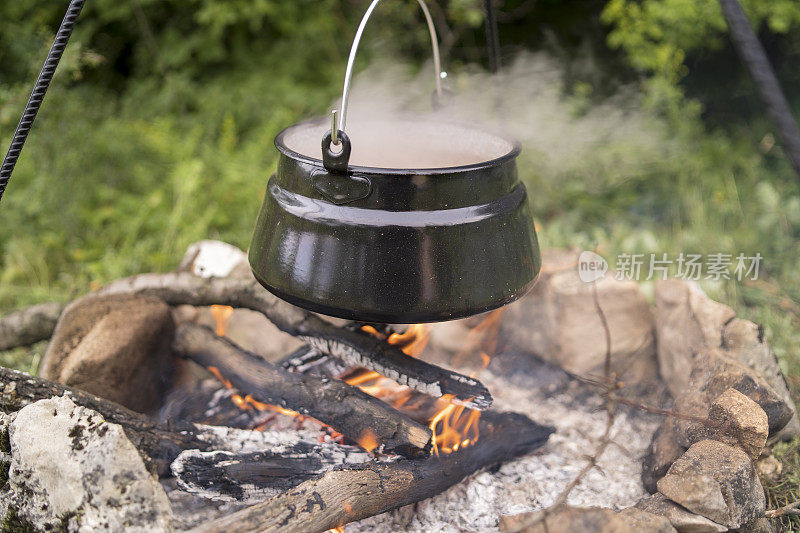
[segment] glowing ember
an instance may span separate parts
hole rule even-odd
[[[299,424],[308,419],[313,420],[324,428],[326,433],[333,441],[342,442],[344,436],[329,426],[317,420],[292,410],[276,405],[264,403],[254,399],[250,394],[243,397],[239,394],[232,394],[231,399],[235,405],[241,409],[248,410],[269,411],[294,418]],[[223,377],[218,369],[213,366],[206,367],[226,388],[230,389],[234,388],[229,380]],[[369,452],[377,446],[377,441],[374,435],[371,436],[375,443],[370,449],[364,446]],[[267,428],[267,424],[261,424],[254,429],[262,431]],[[320,442],[324,441],[323,435],[320,435]],[[364,442],[370,444],[369,439]]]
[[[219,336],[224,336],[226,332],[229,318],[233,312],[233,307],[221,305],[211,305],[211,312],[216,324],[216,334]]]
[[[339,526],[339,527],[332,529],[330,529],[326,532],[329,533],[345,533],[345,530],[344,526]]]

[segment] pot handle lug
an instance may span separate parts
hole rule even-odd
[[[351,150],[351,143],[348,136],[342,131],[338,129],[338,137],[341,150],[336,152],[332,149],[333,143],[333,130],[329,130],[324,136],[322,140],[322,157],[324,166],[329,172],[347,173]]]
[[[372,187],[371,182],[367,176],[352,174],[343,174],[326,171],[321,169],[317,169],[311,173],[311,182],[314,189],[326,199],[336,205],[342,205],[366,198],[370,195]]]

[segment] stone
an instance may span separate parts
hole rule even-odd
[[[676,460],[685,452],[687,448],[679,444],[675,421],[671,418],[664,421],[654,434],[643,461],[641,478],[646,490],[652,494],[657,491],[657,482],[664,476],[671,465]]]
[[[619,512],[620,516],[633,526],[634,530],[638,532],[657,533],[676,533],[676,529],[672,526],[670,522],[666,517],[641,510],[635,507],[630,507]]]
[[[659,480],[657,485],[660,493],[693,512],[719,523],[729,524],[729,511],[723,495],[721,485],[710,475],[686,473],[679,475],[668,475]]]
[[[762,518],[757,519],[752,522],[743,525],[736,531],[739,533],[773,533],[774,529],[773,530],[772,524],[769,519],[765,517],[760,517]]]
[[[714,428],[715,435],[729,437],[736,443],[753,459],[758,458],[766,443],[769,429],[767,415],[759,405],[736,389],[730,388],[713,401],[709,410],[709,420],[720,425]]]
[[[546,516],[542,515],[543,511],[531,513],[524,513],[519,515],[502,517],[500,523],[499,531],[518,531],[524,533],[571,533],[579,531],[585,533],[638,533],[644,530],[637,528],[618,513],[609,508],[591,507],[582,508],[578,507],[563,506],[548,512]],[[531,526],[524,527],[525,523],[536,519],[541,520]],[[652,530],[654,533],[659,530]]]
[[[721,533],[729,530],[726,526],[716,523],[702,516],[690,512],[684,508],[666,498],[664,495],[657,493],[642,499],[634,506],[638,509],[667,518],[673,527],[680,533]]]
[[[763,516],[766,509],[766,501],[764,492],[749,456],[742,450],[714,440],[704,440],[692,445],[670,468],[667,473],[658,483],[658,489],[661,494],[691,511],[731,528],[735,528]]]
[[[694,354],[701,349],[719,347],[722,341],[721,333],[725,324],[735,316],[734,311],[729,307],[708,298],[697,283],[676,279],[658,280],[654,286],[655,311],[654,315],[657,343],[657,352],[660,374],[673,396],[678,397],[688,383],[692,370]]]
[[[261,313],[247,309],[234,309],[226,321],[223,330],[223,335],[239,346],[272,362],[278,361],[304,344],[300,339],[280,330]],[[208,307],[198,308],[191,321],[217,329],[217,321]]]
[[[688,447],[701,440],[710,439],[741,447],[753,459],[758,458],[766,442],[768,431],[768,418],[763,409],[754,401],[736,389],[730,388],[714,399],[709,407],[706,393],[688,389],[676,401],[675,408],[680,414],[703,418],[702,421],[686,417],[675,420],[676,440],[681,446]]]
[[[769,345],[764,338],[763,329],[758,325],[750,321],[737,318],[728,322],[723,331],[722,344],[729,356],[757,371],[781,398],[788,407],[795,412],[786,427],[778,433],[775,437],[779,439],[786,440],[800,435],[800,422],[797,415],[796,408],[776,358]]]
[[[731,358],[722,349],[704,349],[695,355],[693,368],[688,389],[693,389],[704,393],[709,401],[723,394],[728,388],[733,388],[747,396],[761,407],[767,415],[770,435],[775,435],[791,420],[794,412],[771,387],[762,376],[749,367]]]
[[[143,460],[120,426],[107,422],[95,411],[77,406],[67,396],[38,401],[22,408],[9,426],[10,462],[7,482],[0,490],[0,496],[7,520],[41,530],[90,531],[171,531],[171,512],[167,496],[158,481],[147,469]]]
[[[534,354],[575,374],[584,376],[602,374],[606,356],[606,333],[595,305],[594,285],[610,331],[612,369],[626,385],[640,385],[641,392],[648,393],[654,391],[654,384],[659,383],[654,339],[653,318],[649,304],[635,281],[615,279],[612,272],[593,283],[582,282],[576,269],[578,253],[574,252],[550,251],[543,255],[543,271],[530,293],[520,300],[507,306],[501,328],[501,338],[506,339],[512,348]]]
[[[214,277],[252,277],[246,253],[235,246],[218,240],[204,240],[193,243],[189,246],[179,266],[177,271],[188,271],[199,277],[209,278]]]
[[[762,458],[755,463],[755,465],[760,477],[769,484],[775,484],[779,482],[783,467],[782,463],[772,455],[767,456]]]
[[[169,384],[173,358],[170,350],[174,329],[170,307],[157,298],[126,295],[111,295],[76,300],[66,308],[57,325],[40,367],[40,376],[86,391],[116,402],[136,411],[149,412],[160,406],[162,396]]]

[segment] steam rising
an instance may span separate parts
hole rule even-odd
[[[675,148],[667,136],[665,125],[643,109],[633,89],[624,89],[615,97],[587,108],[576,99],[564,96],[562,69],[554,60],[542,54],[523,53],[496,75],[474,69],[448,76],[447,82],[453,94],[450,105],[433,112],[431,101],[433,86],[430,65],[426,65],[415,75],[409,75],[409,67],[395,63],[377,62],[357,74],[351,95],[347,123],[348,132],[380,123],[384,126],[373,131],[372,136],[391,148],[398,142],[396,136],[402,129],[391,126],[405,114],[421,115],[427,121],[465,121],[520,141],[523,151],[519,166],[522,177],[538,181],[546,187],[560,188],[565,180],[573,180],[578,188],[595,189],[612,186],[634,175],[649,175],[651,166],[659,160],[674,156]],[[491,159],[492,152],[473,145],[474,154],[484,159]],[[338,101],[331,105],[331,109],[340,107]],[[319,158],[318,143],[314,155]]]

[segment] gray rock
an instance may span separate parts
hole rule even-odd
[[[729,512],[723,493],[721,485],[712,476],[698,473],[685,472],[679,475],[669,473],[658,481],[657,485],[660,493],[693,512],[719,523],[726,524],[730,523]]]
[[[672,526],[670,522],[666,517],[641,510],[635,507],[631,507],[620,511],[619,515],[632,525],[635,531],[645,533],[676,533],[676,529]]]
[[[764,492],[749,456],[742,450],[714,440],[703,440],[691,446],[670,468],[666,475],[658,483],[659,492],[692,512],[699,514],[728,527],[735,528],[761,517],[766,509],[766,501]]]
[[[708,298],[697,283],[675,279],[656,281],[654,286],[655,306],[655,323],[657,342],[657,350],[660,374],[673,396],[677,398],[687,385],[692,370],[694,354],[703,348],[721,346],[721,333],[725,323],[734,318],[735,314],[731,308]]]
[[[732,388],[747,396],[761,407],[767,415],[770,435],[775,435],[792,419],[793,411],[772,388],[761,375],[749,367],[731,358],[722,349],[705,349],[695,355],[693,368],[688,389],[693,389],[704,393],[709,404],[714,399],[723,394],[727,389]]]
[[[697,442],[707,439],[716,440],[734,446],[739,446],[754,459],[758,457],[766,442],[768,431],[768,417],[762,408],[750,398],[733,388],[729,388],[708,405],[708,393],[688,389],[677,399],[675,407],[682,414],[703,418],[702,422],[688,417],[675,420],[676,440],[681,446],[688,447]]]
[[[680,533],[723,533],[729,529],[725,526],[714,522],[700,515],[694,514],[677,504],[667,499],[664,495],[658,493],[642,499],[634,507],[648,512],[654,514],[666,517],[675,529]]]
[[[762,517],[751,522],[743,525],[736,531],[739,533],[773,533],[774,530],[770,521],[770,520],[765,517]]]
[[[246,253],[235,246],[218,240],[203,240],[194,243],[189,246],[179,266],[177,271],[188,271],[199,277],[209,278],[214,277],[252,277]]]
[[[276,361],[289,354],[304,344],[301,340],[280,330],[261,313],[245,309],[234,309],[228,318],[224,322],[224,336],[239,346],[269,361]],[[218,324],[209,307],[196,308],[188,306],[181,306],[181,318],[216,329]]]
[[[642,467],[642,481],[646,490],[651,493],[657,492],[657,481],[664,476],[671,465],[676,460],[688,449],[679,443],[675,421],[671,419],[666,419],[654,434],[644,459]]]
[[[777,434],[775,438],[786,439],[800,435],[800,425],[795,406],[776,358],[769,345],[764,338],[762,328],[753,322],[737,318],[729,322],[723,330],[723,346],[731,357],[743,363],[757,371],[769,384],[781,398],[787,406],[795,412],[787,426]]]
[[[784,465],[772,455],[769,455],[756,461],[755,465],[761,479],[767,482],[767,484],[774,484],[778,482]]]
[[[555,251],[545,252],[543,272],[529,295],[508,306],[503,317],[501,336],[517,349],[535,354],[579,376],[602,373],[606,353],[605,332],[594,302],[593,284],[581,281],[577,272],[577,252]],[[596,282],[598,297],[609,326],[612,350],[612,371],[616,372],[619,379],[629,385],[641,384],[642,392],[649,393],[654,390],[654,384],[659,384],[654,340],[653,317],[649,304],[635,281],[617,281],[611,273]]]
[[[40,376],[98,395],[140,412],[148,412],[158,407],[169,382],[172,367],[170,347],[174,326],[169,306],[156,298],[123,295],[79,299],[69,305],[61,316],[40,366]]]
[[[720,426],[715,427],[713,433],[717,440],[725,441],[723,437],[727,437],[742,448],[753,459],[758,458],[766,443],[769,429],[767,415],[759,405],[736,389],[730,388],[712,402],[709,412],[709,419]]]
[[[167,497],[157,480],[148,472],[142,459],[120,426],[107,422],[96,412],[76,405],[66,397],[37,401],[19,410],[9,428],[10,464],[7,484],[0,488],[0,500],[4,502],[8,519],[40,529],[62,528],[68,531],[169,531],[171,527],[171,513]]]

